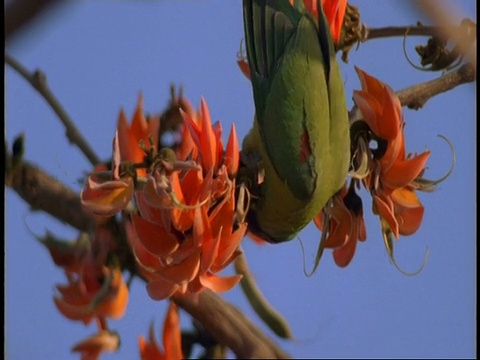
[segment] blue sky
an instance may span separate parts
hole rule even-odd
[[[456,149],[457,161],[454,173],[432,193],[420,193],[420,198],[426,209],[422,226],[416,234],[396,242],[396,258],[401,267],[411,271],[419,268],[428,245],[430,256],[424,271],[414,277],[403,276],[390,263],[383,245],[378,219],[370,213],[370,200],[363,194],[368,241],[359,244],[354,260],[346,269],[337,268],[328,250],[316,274],[308,279],[304,274],[300,242],[259,247],[246,238],[243,246],[258,284],[270,301],[289,321],[296,340],[277,342],[294,357],[327,358],[426,358],[473,358],[476,354],[476,116],[475,85],[467,84],[433,98],[419,111],[405,110],[407,152],[432,151],[426,174],[428,178],[439,178],[448,170],[452,159],[448,145],[436,135],[446,135]],[[236,59],[243,33],[241,2],[220,0],[166,1],[152,2],[69,2],[26,29],[5,47],[7,51],[30,69],[41,68],[47,75],[49,85],[100,157],[108,159],[120,107],[132,116],[139,91],[143,93],[146,112],[160,112],[168,102],[170,83],[182,84],[187,98],[197,107],[203,95],[208,103],[213,120],[221,120],[226,137],[231,123],[235,122],[241,140],[252,124],[253,106],[250,84],[237,68]],[[54,284],[64,281],[63,274],[52,263],[46,250],[37,243],[27,228],[41,236],[47,229],[68,239],[76,237],[76,231],[43,214],[31,212],[15,192],[6,189],[6,354],[8,359],[77,359],[69,350],[73,344],[95,332],[95,328],[66,320],[58,313],[52,300]],[[77,181],[91,166],[78,149],[68,143],[61,124],[47,104],[26,82],[7,67],[5,88],[6,139],[11,142],[21,131],[26,133],[26,159],[35,163],[76,190],[81,190]],[[383,80],[396,90],[440,76],[413,69],[404,58],[401,38],[368,41],[351,52],[349,63],[342,66],[349,108],[353,89],[360,88],[354,65]],[[103,358],[138,358],[137,337],[147,334],[149,323],[154,320],[158,337],[167,304],[148,299],[143,282],[133,281],[128,309],[124,319],[110,323],[122,335],[122,345],[118,353]],[[372,27],[414,24],[419,20],[429,22],[412,8],[399,1],[376,2],[356,0],[353,4],[358,6],[364,23]],[[311,267],[320,233],[312,225],[299,234],[306,247],[306,265]],[[224,297],[242,309],[263,328],[238,287]],[[454,1],[459,15],[475,19],[475,1]],[[410,55],[414,59],[414,46],[426,42],[426,38],[407,39]],[[181,312],[182,324],[190,326],[189,316]]]

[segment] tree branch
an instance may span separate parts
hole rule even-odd
[[[201,322],[208,332],[221,343],[226,345],[236,354],[238,358],[249,359],[258,359],[262,358],[277,359],[282,359],[291,358],[285,352],[259,329],[239,310],[208,289],[206,289],[195,297],[174,296],[172,300],[180,306],[196,319]]]
[[[434,96],[452,89],[462,84],[476,81],[476,67],[468,62],[457,69],[446,74],[436,79],[423,83],[411,86],[397,92],[397,94],[403,106],[416,110],[424,106],[427,101]]]
[[[362,42],[369,40],[392,37],[417,36],[436,36],[442,32],[443,27],[433,26],[429,26],[418,25],[414,26],[396,26],[377,28],[368,28],[365,37]],[[454,32],[459,31],[457,26],[450,31]]]
[[[57,115],[60,120],[66,128],[66,135],[69,141],[74,144],[77,145],[90,162],[94,166],[101,162],[86,140],[77,129],[72,120],[48,87],[47,82],[46,75],[38,69],[33,73],[31,73],[22,65],[16,60],[7,54],[5,54],[5,63],[6,63],[32,85],[48,103]]]
[[[462,84],[476,81],[476,67],[469,63],[467,63],[459,67],[436,79],[411,86],[396,92],[402,105],[411,109],[417,110],[423,107],[429,99],[441,93],[446,92]],[[350,123],[363,117],[360,111],[355,104],[349,112]]]
[[[91,231],[95,226],[96,222],[94,216],[86,210],[80,201],[79,194],[66,186],[39,168],[25,161],[21,161],[10,174],[6,174],[9,178],[7,184],[16,192],[31,206],[33,210],[40,210],[49,214],[59,220],[81,231],[86,232]]]
[[[456,44],[458,44],[459,52],[464,55],[474,68],[476,73],[476,23],[471,22],[469,27],[467,29],[457,28],[453,26],[453,22],[457,16],[454,16],[455,10],[453,7],[447,8],[445,4],[438,1],[424,0],[420,1],[416,0],[414,2],[417,7],[429,17],[434,22],[438,24],[442,24],[442,26],[438,28],[436,35],[444,38],[445,39],[451,39]],[[471,34],[472,37],[475,36],[475,51],[471,51],[472,45],[471,47],[470,34],[472,31],[475,35]]]
[[[348,63],[348,55],[352,47],[368,40],[399,36],[404,37],[404,43],[406,36],[425,36],[436,40],[435,44],[442,53],[442,57],[448,56],[454,59],[460,57],[464,57],[472,64],[476,67],[476,52],[471,49],[476,50],[476,23],[469,19],[463,19],[458,26],[455,24],[450,10],[438,6],[438,1],[433,2],[428,0],[423,1],[415,1],[417,6],[426,13],[439,25],[437,26],[425,26],[419,22],[415,25],[401,26],[394,26],[379,28],[370,28],[365,24],[361,22],[359,9],[351,4],[347,4],[341,40],[335,47],[342,52],[342,60]],[[450,40],[455,46],[453,50],[447,50],[445,47]],[[471,45],[475,42],[475,46]]]

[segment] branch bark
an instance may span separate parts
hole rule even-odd
[[[476,79],[476,67],[468,62],[457,69],[446,74],[436,79],[423,83],[411,86],[405,89],[398,91],[397,94],[403,106],[417,110],[418,109],[424,106],[427,101],[434,96],[452,89],[459,85],[475,81]]]
[[[240,359],[258,359],[262,358],[275,359],[286,359],[291,357],[286,353],[247,318],[240,310],[228,303],[210,290],[205,290],[196,297],[174,296],[172,300],[185,310],[196,319],[201,322],[208,332],[221,343],[227,345]]]
[[[33,210],[41,210],[77,229],[84,232],[88,232],[95,228],[96,222],[94,216],[85,209],[80,201],[79,194],[66,186],[53,177],[36,166],[25,161],[21,161],[11,173],[5,175],[8,177],[7,184],[25,200]]]

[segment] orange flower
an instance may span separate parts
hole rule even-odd
[[[131,214],[131,220],[125,223],[126,232],[140,271],[147,280],[147,291],[153,299],[160,300],[177,293],[195,293],[205,288],[209,288],[215,291],[226,291],[239,282],[241,276],[220,277],[216,274],[230,264],[239,253],[238,246],[246,231],[246,222],[238,224],[234,222],[236,212],[234,176],[238,170],[239,156],[239,148],[234,125],[232,128],[225,151],[221,140],[222,130],[219,123],[212,125],[207,103],[202,98],[200,110],[195,118],[186,112],[181,112],[192,140],[191,161],[178,161],[174,155],[163,149],[158,152],[151,150],[155,160],[149,168],[143,187],[135,192],[135,201],[140,215]]]
[[[82,265],[78,272],[68,274],[68,284],[55,286],[59,293],[54,299],[55,304],[60,312],[70,320],[83,321],[86,325],[95,319],[102,319],[110,317],[118,319],[124,315],[128,301],[128,288],[123,278],[122,273],[120,268],[111,268],[104,265],[107,259],[108,254],[112,248],[111,235],[99,228],[93,241],[88,253],[82,258]]]
[[[327,205],[320,214],[315,217],[314,221],[318,228],[323,232],[327,231],[326,240],[324,244],[324,248],[332,248],[334,260],[337,265],[341,267],[346,267],[353,258],[358,240],[362,241],[366,240],[366,230],[363,215],[363,210],[361,198],[355,193],[354,181],[352,181],[348,190],[345,184],[341,191],[333,197],[331,206]],[[324,224],[326,216],[329,220],[329,228],[326,230]]]
[[[221,133],[221,129],[219,123],[214,127],[211,122],[210,113],[207,105],[204,99],[202,99],[200,111],[198,115],[197,121],[191,118],[189,114],[182,111],[184,122],[198,150],[200,156],[198,160],[205,172],[213,171],[215,174],[218,169],[219,164],[221,163],[223,155],[223,146],[220,139]]]
[[[118,212],[126,207],[133,197],[134,183],[133,178],[129,176],[117,180],[103,181],[96,176],[92,175],[87,179],[87,183],[81,193],[81,198],[82,204],[93,212],[98,215],[111,216]]]
[[[397,238],[401,235],[410,235],[416,232],[420,226],[423,217],[424,209],[423,205],[420,202],[413,188],[409,187],[402,187],[394,190],[388,195],[380,191],[373,194],[374,206],[374,212],[377,213],[386,221],[395,237]]]
[[[90,242],[88,236],[84,233],[80,234],[75,241],[67,241],[56,238],[54,235],[47,231],[47,234],[42,238],[35,236],[48,250],[55,265],[61,267],[67,274],[79,272],[83,264],[83,260],[90,249]]]
[[[387,223],[396,238],[400,235],[409,235],[415,232],[421,224],[424,210],[415,193],[415,179],[419,178],[423,172],[431,151],[426,151],[419,155],[414,156],[405,154],[404,123],[400,101],[389,86],[356,67],[362,86],[362,91],[354,91],[354,99],[371,131],[373,137],[377,142],[377,149],[373,150],[368,149],[370,161],[370,172],[364,179],[364,183],[367,189],[371,191],[373,197],[374,213],[379,214]]]
[[[141,360],[178,360],[183,358],[182,354],[180,324],[177,306],[172,302],[170,302],[164,324],[163,333],[163,344],[164,350],[162,351],[155,338],[154,334],[153,323],[150,325],[149,332],[149,337],[148,341],[141,335],[138,340]]]
[[[138,97],[138,101],[131,125],[129,125],[123,109],[120,112],[117,127],[119,141],[121,160],[136,163],[140,163],[144,160],[145,152],[138,146],[141,141],[148,147],[150,143],[149,137],[152,136],[154,144],[158,144],[158,137],[160,125],[160,117],[151,118],[147,123],[143,108],[143,97],[141,92]],[[145,169],[138,169],[138,175],[142,176],[146,173]]]
[[[133,197],[134,185],[134,178],[128,174],[121,177],[120,170],[120,153],[119,136],[117,132],[114,138],[113,145],[113,155],[112,170],[110,175],[105,172],[95,172],[88,177],[86,184],[80,195],[82,204],[87,208],[97,215],[110,216],[125,208],[129,203]]]
[[[89,269],[84,269],[84,278],[72,281],[67,285],[56,285],[61,296],[55,296],[54,301],[56,306],[63,315],[71,320],[79,320],[87,324],[97,317],[111,317],[117,319],[123,317],[128,301],[128,289],[123,279],[120,268],[111,269],[104,267],[102,272],[93,272],[89,274]]]
[[[193,211],[193,217],[192,224],[186,235],[175,230],[168,231],[162,221],[162,213],[168,217],[169,208],[163,210],[152,208],[145,204],[142,195],[136,199],[143,203],[141,211],[149,220],[139,216],[132,215],[132,226],[126,223],[127,235],[142,273],[148,280],[147,291],[152,298],[159,300],[169,297],[176,292],[185,293],[196,293],[206,287],[214,291],[225,291],[237,284],[241,277],[237,275],[230,277],[219,277],[215,274],[227,266],[239,255],[238,246],[246,231],[246,223],[242,223],[236,230],[233,221],[235,213],[234,188],[232,186],[221,201],[217,204],[210,214],[207,214],[208,204],[196,207]],[[154,220],[154,215],[158,216],[155,222],[148,221]]]
[[[338,42],[340,40],[341,32],[343,25],[347,2],[346,0],[322,0],[322,4],[323,10],[325,14],[330,27],[331,34],[334,42]],[[318,0],[304,0],[304,4],[307,10],[312,14],[315,19],[318,17]],[[295,0],[290,0],[290,4],[293,5]]]
[[[72,352],[79,352],[81,355],[81,360],[95,360],[99,359],[101,354],[105,352],[115,352],[119,347],[120,343],[120,339],[118,333],[105,330],[102,330],[97,333],[80,342],[73,346]]]
[[[179,109],[192,142],[188,144],[189,159],[176,160],[186,151],[182,145],[176,148],[180,154],[169,148],[156,149],[156,141],[144,153],[142,163],[133,164],[131,171],[121,160],[133,153],[126,149],[130,146],[138,148],[139,133],[146,135],[145,129],[147,125],[141,115],[143,111],[140,100],[131,130],[125,132],[125,126],[119,126],[118,133],[114,140],[112,169],[109,180],[100,179],[97,173],[90,176],[82,195],[82,203],[97,214],[111,215],[126,207],[133,197],[139,213],[131,215],[130,221],[125,221],[126,233],[141,272],[148,282],[147,289],[151,297],[158,300],[168,297],[175,293],[195,293],[207,287],[215,291],[225,291],[234,286],[240,279],[239,275],[223,278],[216,275],[239,254],[238,246],[246,231],[246,222],[233,222],[236,214],[235,201],[235,178],[239,164],[239,148],[235,127],[232,126],[225,152],[221,137],[223,132],[219,122],[212,124],[207,103],[202,99],[200,109],[197,115],[186,105],[187,112]],[[143,176],[132,175],[133,169],[144,168]],[[132,134],[137,134],[136,140],[128,143],[125,138],[134,139]],[[131,155],[130,160],[139,161]]]
[[[323,9],[330,27],[331,34],[334,41],[336,43],[340,42],[342,28],[344,23],[344,18],[346,10],[347,4],[347,0],[322,0]],[[316,7],[317,0],[304,0],[307,8],[312,8],[313,14]],[[308,6],[307,3],[311,3]]]

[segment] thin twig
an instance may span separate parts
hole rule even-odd
[[[291,339],[293,338],[289,325],[285,318],[273,307],[263,295],[256,283],[252,274],[251,274],[244,252],[240,256],[235,259],[234,265],[236,273],[243,275],[242,279],[240,283],[242,289],[250,304],[254,310],[268,327],[278,336],[282,338]]]
[[[48,103],[57,115],[60,120],[66,128],[66,135],[69,141],[74,144],[77,145],[90,162],[94,166],[101,162],[86,140],[77,129],[70,117],[53,94],[47,85],[46,75],[38,69],[34,73],[30,73],[27,69],[11,56],[5,53],[5,62],[20,75],[31,84],[34,89],[38,91],[41,95]]]
[[[405,26],[374,28],[368,28],[364,41],[382,38],[395,37],[403,37],[408,33],[409,36],[432,36],[438,33],[438,28],[431,26],[420,26]]]

